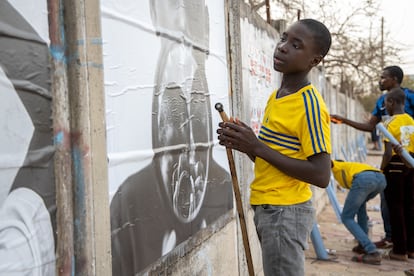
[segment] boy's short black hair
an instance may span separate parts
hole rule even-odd
[[[401,84],[404,76],[403,71],[399,66],[395,66],[395,65],[393,66],[388,66],[383,69],[383,71],[387,71],[390,75],[391,76],[397,78],[397,82],[400,84]]]
[[[331,35],[329,31],[326,26],[322,23],[316,20],[312,19],[303,19],[298,21],[299,23],[303,24],[312,32],[315,39],[315,44],[317,47],[317,49],[322,56],[323,57],[327,54],[330,48],[331,44]]]
[[[400,88],[396,87],[397,88],[393,88],[386,94],[386,98],[389,99],[391,99],[396,102],[394,103],[400,104],[404,104],[406,95],[405,95],[404,91]]]

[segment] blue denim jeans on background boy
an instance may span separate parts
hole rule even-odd
[[[374,171],[364,171],[356,175],[355,175],[352,182],[352,186],[349,191],[346,199],[344,205],[341,216],[342,221],[346,227],[357,240],[367,253],[373,253],[377,251],[375,244],[368,238],[368,218],[366,208],[366,202],[373,198],[384,190],[386,186],[386,181],[385,177],[382,173]],[[355,215],[357,215],[357,223],[355,220]]]

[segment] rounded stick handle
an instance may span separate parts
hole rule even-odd
[[[222,121],[227,122],[229,121],[229,118],[225,112],[223,108],[223,105],[220,103],[216,103],[215,106],[215,108],[219,113],[222,119]]]

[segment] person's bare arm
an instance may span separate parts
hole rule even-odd
[[[374,130],[376,126],[380,121],[378,117],[371,115],[367,122],[358,122],[354,121],[342,116],[334,114],[331,114],[330,117],[337,121],[341,121],[340,122],[350,126],[359,130],[364,131],[370,132]]]
[[[382,160],[381,165],[381,170],[384,170],[387,165],[390,161],[392,156],[392,146],[390,142],[385,141],[384,144],[385,151],[384,149],[384,151]]]
[[[329,153],[320,153],[310,157],[306,160],[300,160],[286,156],[275,150],[274,150],[258,140],[252,129],[242,122],[234,123],[227,122],[223,123],[219,123],[220,127],[217,131],[219,135],[220,144],[247,154],[251,158],[260,157],[286,174],[292,177],[319,187],[324,188],[329,184],[330,176],[331,159]]]

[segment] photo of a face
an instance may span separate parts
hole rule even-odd
[[[213,156],[213,125],[207,63],[210,57],[210,18],[208,6],[204,0],[194,1],[185,0],[173,1],[151,0],[148,5],[151,24],[158,44],[150,52],[156,57],[152,78],[154,83],[151,91],[151,112],[142,117],[151,121],[152,158],[149,164],[127,177],[117,189],[111,200],[111,218],[113,275],[130,275],[138,273],[161,257],[171,252],[180,244],[215,222],[232,208],[232,194],[230,174],[216,162]],[[130,21],[132,26],[145,26],[140,22]],[[116,14],[106,11],[112,18]],[[115,97],[120,102],[122,96]],[[138,126],[130,126],[131,131]],[[115,116],[115,110],[109,116]],[[118,126],[114,125],[112,132]]]
[[[161,49],[159,55],[157,71],[155,77],[155,86],[153,102],[153,125],[158,125],[158,128],[153,128],[153,148],[181,147],[173,150],[166,149],[155,156],[157,164],[161,173],[161,179],[176,216],[184,222],[191,222],[197,215],[202,205],[206,190],[211,147],[212,135],[209,93],[205,71],[205,62],[208,52],[208,22],[208,13],[207,8],[204,4],[192,5],[187,1],[171,1],[167,4],[163,1],[151,1],[151,13],[154,26],[161,39]],[[183,42],[172,38],[173,34],[182,34]],[[194,14],[198,14],[198,18],[194,18]],[[188,39],[188,45],[184,44]]]

